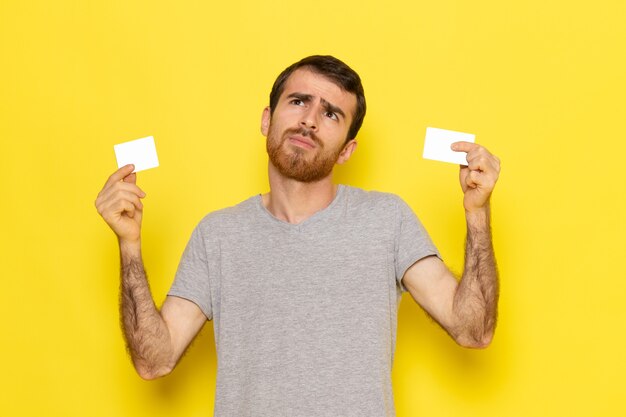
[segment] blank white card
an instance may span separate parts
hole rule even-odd
[[[118,167],[119,168],[128,164],[134,164],[135,168],[133,172],[137,172],[160,166],[159,165],[154,139],[151,135],[147,137],[131,141],[115,145],[114,146]]]
[[[475,135],[467,133],[460,132],[436,128],[431,127],[427,127],[426,132],[426,136],[424,145],[423,158],[463,165],[467,165],[466,152],[459,152],[453,151],[450,147],[452,143],[460,141],[475,142]]]

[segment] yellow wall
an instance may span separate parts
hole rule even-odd
[[[398,416],[625,416],[624,377],[625,217],[626,3],[621,0],[586,2],[532,0],[524,1],[335,2],[177,1],[13,1],[0,2],[0,258],[3,373],[0,379],[0,414],[10,416],[206,416],[212,413],[216,360],[211,325],[206,326],[174,374],[149,384],[136,377],[127,358],[118,324],[118,258],[115,237],[93,208],[95,196],[115,166],[112,144],[154,134],[162,166],[137,176],[147,194],[143,228],[145,261],[157,302],[164,298],[191,230],[204,214],[267,190],[266,159],[259,123],[273,79],[284,67],[307,54],[334,54],[353,66],[363,77],[369,108],[356,154],[336,178],[351,185],[399,193],[416,210],[453,270],[462,268],[464,223],[456,166],[420,159],[426,125],[470,132],[503,160],[503,170],[493,198],[495,244],[502,278],[499,328],[493,345],[483,352],[459,349],[406,295],[402,302],[393,378]]]

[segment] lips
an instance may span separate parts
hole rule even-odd
[[[312,149],[316,147],[316,143],[311,139],[310,138],[299,135],[291,135],[287,138],[291,143],[297,146],[302,147],[308,149]]]

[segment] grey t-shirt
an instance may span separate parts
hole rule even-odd
[[[261,197],[257,195],[233,207],[210,213],[196,227],[185,250],[169,295],[185,298],[197,304],[208,318],[213,320],[218,364],[214,413],[216,417],[278,416],[299,417],[394,416],[391,372],[396,340],[397,311],[402,291],[401,278],[411,265],[425,256],[439,255],[423,227],[410,208],[397,196],[340,185],[336,196],[330,205],[299,224],[291,224],[277,219],[263,207]]]

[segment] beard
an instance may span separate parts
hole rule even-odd
[[[280,138],[270,124],[266,145],[267,152],[271,162],[283,176],[300,182],[309,183],[318,181],[330,175],[335,164],[343,148],[341,145],[338,149],[326,150],[321,140],[310,130],[303,128],[295,128],[286,130]],[[299,135],[310,138],[317,146],[313,149],[308,150],[293,146],[288,143],[288,137],[292,135]],[[312,157],[306,154],[316,152]]]

